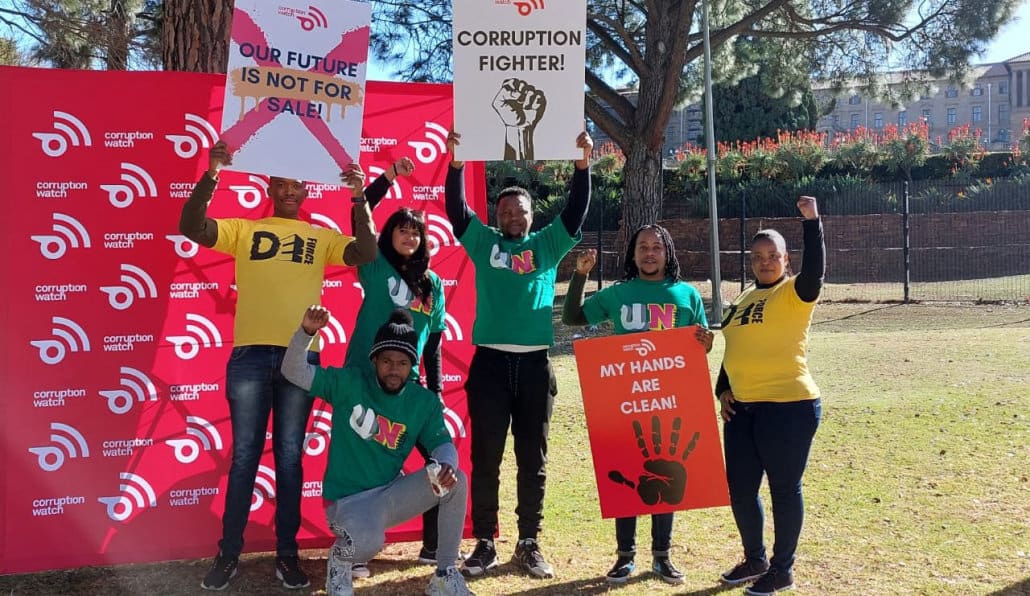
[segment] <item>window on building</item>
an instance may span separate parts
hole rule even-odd
[[[1003,129],[999,129],[998,134],[997,140],[1000,142],[1010,142],[1010,133],[1008,129],[1001,128]]]
[[[944,95],[948,98],[953,98],[957,97],[958,93],[957,89],[953,87],[948,87]]]
[[[899,128],[907,125],[907,113],[904,109],[898,113],[897,122]]]
[[[882,129],[884,125],[883,114],[882,112],[874,112],[874,128],[878,129]]]
[[[835,128],[839,128],[840,124],[840,115],[838,114],[834,114],[832,115],[832,119],[833,127]]]
[[[1002,81],[998,83],[998,95],[1008,95],[1008,81]]]
[[[932,115],[932,110],[928,108],[923,108],[921,118],[927,125],[932,127],[933,122]]]
[[[861,104],[861,97],[858,95],[851,95],[849,98],[848,103],[851,105],[856,105]]]
[[[953,107],[949,107],[947,110],[947,123],[950,127],[957,123],[957,108]]]
[[[1022,71],[1018,71],[1016,74],[1016,107],[1023,107],[1024,80],[1024,76]]]
[[[971,90],[971,96],[978,97],[983,95],[983,87],[979,85],[975,85]]]
[[[983,110],[982,106],[977,105],[971,107],[971,122],[976,123],[980,123],[983,119]]]
[[[1009,108],[1008,104],[1000,104],[998,107],[998,119],[999,123],[1004,124],[1008,124],[1010,116]]]
[[[850,125],[851,129],[856,129],[860,125],[861,121],[860,119],[861,115],[857,113],[852,113],[851,116]]]

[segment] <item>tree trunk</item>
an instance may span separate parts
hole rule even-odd
[[[131,35],[126,0],[112,0],[107,26],[106,53],[105,63],[108,70],[128,70],[129,39]]]
[[[161,36],[162,65],[165,70],[218,73],[225,72],[227,65],[233,9],[233,0],[177,0],[164,2]]]

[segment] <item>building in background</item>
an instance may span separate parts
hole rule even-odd
[[[972,129],[980,129],[986,146],[991,150],[1004,150],[1010,148],[1021,136],[1023,119],[1030,116],[1030,52],[999,63],[974,66],[972,82],[965,88],[942,80],[928,93],[904,105],[895,107],[854,91],[837,97],[832,111],[819,120],[818,131],[832,134],[854,130],[860,126],[876,132],[891,124],[901,127],[909,123],[921,120],[927,122],[930,141],[940,138],[946,141],[949,131],[957,127],[967,125]],[[816,81],[812,86],[820,106],[829,106],[834,97],[828,83]],[[888,73],[886,85],[897,84],[907,73]]]

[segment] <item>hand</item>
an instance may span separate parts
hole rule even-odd
[[[446,489],[449,490],[454,487],[457,482],[457,476],[453,467],[445,463],[440,463],[440,470],[437,476],[438,481],[441,486]]]
[[[597,257],[597,253],[596,249],[585,249],[578,254],[576,262],[576,272],[583,275],[588,275],[596,263]]]
[[[328,309],[320,305],[312,305],[306,310],[301,324],[306,334],[313,336],[322,328],[328,324],[331,315]]]
[[[699,343],[705,346],[706,353],[710,352],[713,346],[714,334],[713,332],[700,325],[695,325],[695,336]]]
[[[817,203],[816,198],[811,196],[800,196],[797,206],[802,216],[807,220],[813,220],[819,218]]]
[[[576,146],[583,149],[583,158],[579,160],[576,160],[575,164],[578,169],[585,169],[589,167],[592,150],[594,144],[592,139],[586,131],[583,131],[576,139]]]
[[[464,162],[455,159],[455,149],[460,143],[461,134],[451,131],[449,131],[446,143],[449,152],[451,156],[451,167],[458,169],[463,167]]]
[[[223,141],[219,139],[211,149],[209,153],[209,163],[208,174],[213,178],[217,178],[219,172],[222,167],[232,165],[232,149]]]
[[[720,410],[720,414],[724,421],[728,422],[735,413],[735,410],[733,409],[731,404],[735,403],[735,398],[732,390],[728,389],[719,394],[719,398],[721,406]]]
[[[362,196],[364,190],[365,174],[360,165],[353,163],[347,165],[340,175],[340,179],[344,186],[349,186],[352,190],[353,196],[357,197]]]
[[[542,117],[546,108],[546,98],[543,92],[527,82],[520,79],[512,78],[503,81],[492,103],[495,111],[506,127],[528,128],[537,124]]]
[[[415,168],[414,162],[410,158],[405,156],[395,162],[392,166],[390,170],[387,170],[387,176],[391,181],[398,176],[409,176],[414,172]]]
[[[694,433],[687,447],[680,457],[674,459],[678,445],[682,420],[678,417],[673,420],[668,451],[669,459],[660,459],[649,454],[641,423],[636,420],[632,423],[638,446],[645,460],[642,465],[644,471],[635,483],[624,476],[618,471],[609,471],[608,476],[612,481],[635,489],[643,502],[648,505],[655,505],[661,503],[676,505],[681,502],[685,493],[687,477],[686,469],[681,462],[686,460],[695,447],[700,435],[699,431]],[[652,445],[654,456],[661,455],[661,436],[660,417],[652,416]]]

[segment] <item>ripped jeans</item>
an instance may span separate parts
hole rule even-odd
[[[437,556],[437,567],[442,570],[454,565],[457,559],[466,512],[467,494],[467,481],[463,472],[456,470],[457,482],[445,496],[439,497],[433,491],[426,472],[424,468],[397,477],[386,485],[374,488],[331,502],[326,509],[329,527],[336,539],[330,550],[328,559],[327,588],[328,596],[335,596],[331,580],[353,564],[368,562],[383,548],[387,529],[423,513],[433,507],[439,505],[438,527],[439,537]]]

